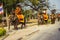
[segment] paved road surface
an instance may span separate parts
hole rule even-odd
[[[51,24],[47,25],[44,27],[42,26],[41,28],[39,25],[39,29],[40,31],[28,36],[22,38],[24,39],[21,40],[60,40],[60,31],[57,29],[60,28],[60,23],[57,22],[56,24]]]

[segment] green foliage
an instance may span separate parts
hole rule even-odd
[[[50,20],[49,18],[48,23],[51,23],[51,19]]]
[[[19,2],[24,2],[26,0],[19,0]]]
[[[39,1],[40,0],[28,0],[34,5],[38,5]]]
[[[2,15],[0,15],[0,21],[2,19]]]
[[[7,5],[11,7],[14,3],[15,6],[17,2],[18,4],[19,2],[22,3],[24,3],[26,0],[2,0],[2,3],[3,1],[6,7]],[[28,0],[29,1],[31,2],[33,6],[42,5],[38,3],[41,3],[42,0]]]
[[[16,4],[20,2],[20,3],[24,3],[26,0],[2,0],[3,3],[4,1],[4,8],[6,8],[7,6],[8,14],[12,9],[13,8],[14,9],[16,5]],[[29,3],[32,3],[32,7],[31,6],[30,4],[31,9],[32,8],[35,10],[38,9],[42,9],[44,7],[39,7],[43,4],[40,4],[41,0],[27,0],[31,2]],[[28,2],[27,4],[29,5]],[[24,6],[26,6],[25,4]],[[34,7],[33,8],[33,6],[34,6]],[[38,7],[40,8],[37,8]]]
[[[6,30],[4,28],[0,28],[0,36],[2,36],[6,34]]]
[[[30,15],[31,17],[32,11],[33,10],[25,10],[27,11],[22,11],[22,12],[24,15],[26,20],[30,19],[29,18]]]

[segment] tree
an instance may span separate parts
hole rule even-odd
[[[29,6],[34,10],[38,11],[40,8],[40,10],[44,8],[45,7],[49,8],[49,6],[48,1],[44,0],[24,0],[21,2],[20,0],[20,3],[24,3],[24,6]],[[47,6],[47,4],[48,4],[48,5]]]
[[[4,4],[3,5],[5,11],[7,7],[7,12],[10,13],[13,7],[14,9],[16,2],[16,0],[2,0],[0,1]]]
[[[29,6],[33,9],[37,11],[39,11],[37,10],[41,8],[42,7],[46,7],[44,6],[49,7],[49,6],[45,4],[49,1],[46,2],[46,0],[2,0],[3,3],[4,1],[5,6],[8,5],[9,6],[13,6],[17,4],[18,3],[24,3],[25,6]],[[31,3],[31,5],[28,4]],[[28,2],[30,3],[27,3]]]
[[[8,11],[10,10],[10,12],[12,8],[15,8],[16,4],[21,3],[21,5],[24,4],[24,6],[30,6],[33,10],[38,11],[40,9],[41,10],[45,7],[49,8],[49,5],[47,5],[48,3],[48,1],[44,0],[1,0],[4,4],[4,8],[6,8],[6,5],[9,10]]]

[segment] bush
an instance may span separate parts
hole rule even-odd
[[[49,18],[48,23],[51,23],[51,19],[50,20]]]
[[[6,34],[6,30],[4,28],[0,28],[0,36],[4,36]]]

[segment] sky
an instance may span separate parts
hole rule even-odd
[[[55,5],[54,8],[56,9],[60,9],[60,0],[49,0],[50,6]],[[59,12],[59,10],[56,11]],[[53,8],[53,7],[52,6],[52,8]]]

